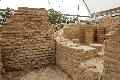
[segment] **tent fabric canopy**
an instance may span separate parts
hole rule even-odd
[[[94,13],[107,10],[115,8],[120,7],[120,0],[83,0],[86,4],[89,9],[91,14]]]

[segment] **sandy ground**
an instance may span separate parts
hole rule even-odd
[[[84,61],[86,62],[81,62],[81,65],[87,70],[91,70],[93,72],[97,72],[102,75],[103,73],[104,67],[103,63],[104,61],[100,58],[93,58],[89,60]]]
[[[49,66],[49,67],[38,69],[40,70],[35,70],[27,72],[17,72],[19,71],[14,72],[10,72],[6,73],[6,77],[5,75],[6,79],[4,80],[71,80],[68,76],[67,74],[66,74],[58,68],[54,66]]]

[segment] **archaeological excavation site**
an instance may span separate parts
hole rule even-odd
[[[58,24],[53,24],[53,23],[50,19],[51,17],[49,13],[50,10],[46,10],[45,8],[36,8],[22,7],[18,7],[18,10],[14,10],[14,14],[11,15],[5,22],[1,24],[0,29],[0,80],[120,80],[120,7],[110,9],[98,12],[91,14],[92,18],[95,18],[97,20],[93,23],[85,23],[85,22],[81,20],[79,21],[78,19],[73,22],[67,22]],[[96,18],[98,18],[99,17],[102,16],[98,21]],[[79,17],[78,15],[77,18]]]

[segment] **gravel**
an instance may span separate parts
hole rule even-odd
[[[57,67],[55,66],[48,66],[50,67],[46,67],[39,69],[37,69],[29,71],[21,71],[7,72],[5,75],[5,80],[71,80],[69,76]]]

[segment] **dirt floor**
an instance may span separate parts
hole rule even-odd
[[[55,66],[50,66],[48,67],[42,68],[38,70],[36,69],[37,70],[27,71],[21,71],[7,72],[5,75],[5,80],[71,80],[67,74],[66,74],[58,68]]]

